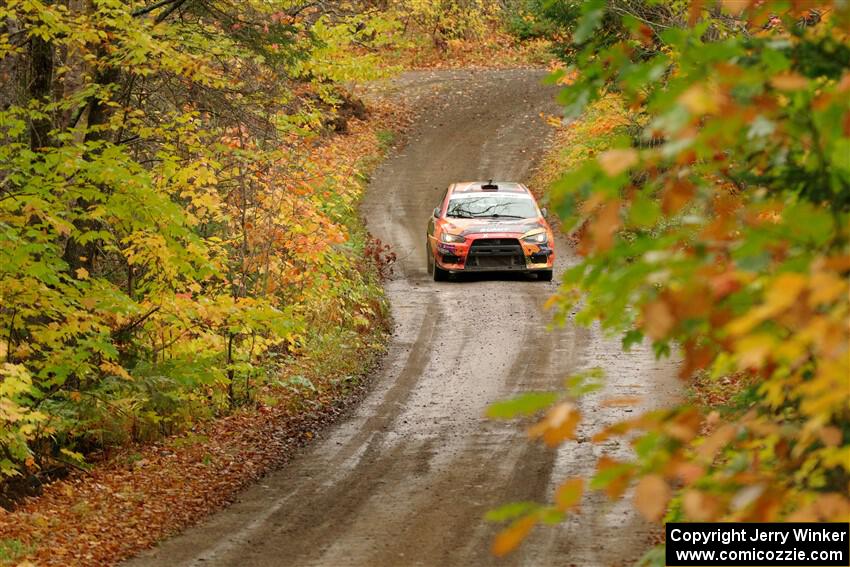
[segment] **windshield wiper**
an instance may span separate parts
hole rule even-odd
[[[446,214],[447,218],[475,218],[472,214],[468,214],[448,213]]]
[[[516,215],[505,214],[493,213],[495,214],[487,215],[488,218],[505,218],[522,219],[527,217]]]

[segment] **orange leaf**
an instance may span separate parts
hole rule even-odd
[[[606,151],[598,155],[597,159],[604,172],[610,177],[614,177],[627,170],[638,163],[639,157],[636,150],[628,148],[622,149],[614,149]]]
[[[663,430],[667,435],[684,442],[690,441],[697,435],[701,422],[701,418],[699,412],[696,408],[691,408],[676,416],[673,420],[669,421],[663,425]]]
[[[692,26],[697,23],[703,6],[703,0],[693,0],[690,4],[689,14],[688,21],[689,25]]]
[[[683,507],[688,519],[696,521],[710,521],[714,520],[719,516],[721,508],[721,502],[715,497],[706,494],[697,490],[687,490],[683,496]]]
[[[779,90],[786,91],[794,91],[803,89],[808,86],[808,80],[804,76],[797,73],[786,73],[775,76],[769,81],[773,87]]]
[[[698,453],[705,458],[713,458],[719,449],[732,440],[735,434],[735,427],[729,423],[719,428],[705,440],[706,441],[697,448]]]
[[[560,485],[556,492],[555,499],[558,510],[564,512],[578,505],[582,496],[585,481],[581,478],[575,478],[566,481]]]
[[[594,244],[596,251],[603,252],[611,248],[613,244],[614,237],[621,223],[620,216],[620,201],[616,199],[603,204],[595,218],[588,228],[594,240]]]
[[[841,445],[843,437],[841,430],[834,426],[828,426],[821,429],[818,433],[820,439],[826,446],[835,447]]]
[[[620,497],[625,491],[632,475],[631,471],[625,470],[609,480],[604,489],[607,496],[612,500]],[[602,455],[597,462],[597,473],[601,473],[607,470],[615,467],[619,467],[622,463],[611,458],[606,455]]]
[[[491,550],[495,556],[501,557],[511,552],[519,546],[537,522],[537,517],[534,515],[528,515],[516,521],[509,527],[499,533],[494,540]]]
[[[683,483],[688,485],[692,484],[701,478],[705,474],[705,470],[702,466],[689,462],[681,462],[676,468],[675,474],[680,478]]]
[[[647,335],[654,340],[660,340],[665,338],[674,326],[676,321],[670,308],[666,301],[659,299],[643,305],[643,329]]]
[[[687,340],[684,345],[685,360],[679,371],[679,377],[683,379],[689,379],[695,371],[706,368],[714,360],[715,351],[709,346],[696,344],[693,340]]]
[[[660,520],[664,514],[671,496],[671,490],[667,483],[660,475],[653,474],[645,476],[641,479],[636,488],[634,500],[636,508],[647,520],[655,522]]]
[[[545,443],[550,446],[557,446],[565,440],[574,438],[575,430],[580,419],[580,415],[573,404],[568,402],[563,402],[551,408],[540,422],[529,428],[528,433],[530,437],[535,438],[542,437]]]
[[[665,214],[670,215],[675,213],[682,209],[694,196],[696,189],[693,184],[686,180],[681,179],[677,179],[667,184],[665,188],[662,197],[662,209]]]
[[[619,436],[624,434],[641,426],[640,420],[630,420],[616,423],[601,430],[593,435],[591,441],[595,443],[600,443],[605,441],[613,436]]]

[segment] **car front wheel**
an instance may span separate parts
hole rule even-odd
[[[449,274],[449,272],[441,268],[437,265],[429,242],[426,241],[427,273],[432,276],[434,281],[447,281]]]
[[[539,281],[544,281],[548,282],[552,281],[553,277],[553,270],[542,270],[537,272],[537,277]]]
[[[444,281],[448,280],[449,276],[449,272],[439,267],[435,261],[433,272],[433,280],[437,282]]]

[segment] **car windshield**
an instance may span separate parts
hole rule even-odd
[[[537,211],[531,198],[521,195],[487,194],[485,195],[467,195],[453,198],[449,201],[446,216],[450,218],[532,218],[537,216]]]

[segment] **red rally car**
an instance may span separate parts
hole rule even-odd
[[[546,211],[540,209],[528,188],[518,182],[457,182],[448,188],[439,206],[435,208],[428,224],[426,250],[428,273],[437,281],[445,280],[451,272],[516,271],[537,274],[538,280],[551,281],[555,254],[553,232],[545,219]]]

